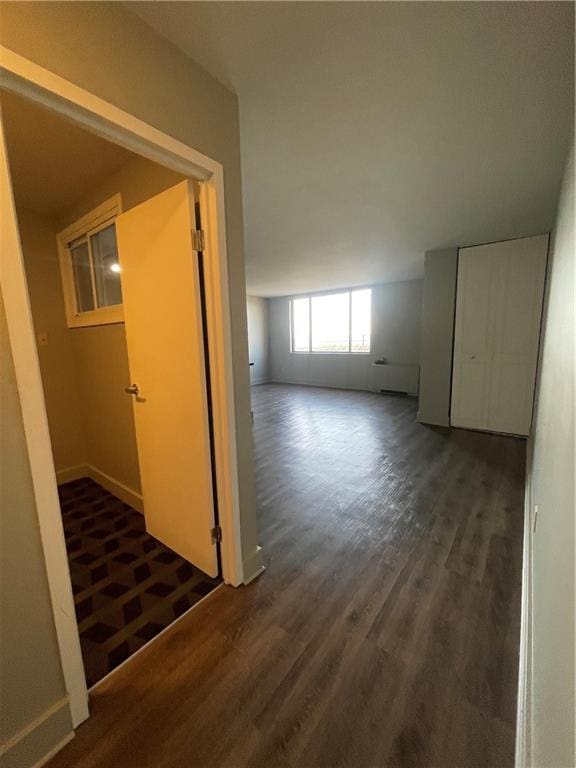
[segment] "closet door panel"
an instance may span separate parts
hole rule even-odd
[[[459,250],[459,252],[452,396],[451,423],[455,426],[482,429],[487,426],[490,395],[490,384],[492,353],[493,317],[491,310],[491,298],[494,288],[493,255],[487,245]]]
[[[527,435],[529,431],[531,416],[533,393],[533,387],[528,386],[530,379],[530,365],[507,360],[493,366],[490,387],[491,395],[489,411],[489,419],[485,428],[489,431],[518,435]]]
[[[496,324],[490,393],[488,430],[523,435],[529,435],[531,423],[543,297],[548,240],[548,235],[534,237],[508,241],[498,244],[496,270],[498,277],[495,299]]]

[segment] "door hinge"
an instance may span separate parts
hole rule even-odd
[[[205,247],[205,238],[203,230],[192,230],[192,241],[193,249],[199,252],[204,251]]]
[[[213,544],[214,543],[221,543],[222,539],[222,530],[220,526],[218,525],[211,529],[211,535]]]

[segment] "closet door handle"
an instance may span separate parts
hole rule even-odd
[[[140,395],[139,394],[139,389],[137,385],[133,384],[125,388],[124,391],[128,394],[136,396]]]

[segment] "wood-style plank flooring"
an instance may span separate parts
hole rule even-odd
[[[266,552],[267,572],[247,588],[220,588],[96,689],[92,702],[92,717],[50,765],[83,768],[191,768],[334,768],[424,767],[431,768],[504,768],[513,765],[519,626],[525,444],[522,440],[465,431],[431,428],[415,423],[416,404],[413,399],[282,385],[253,387],[254,443],[261,542]]]

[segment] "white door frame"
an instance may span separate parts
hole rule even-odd
[[[222,165],[137,118],[3,46],[0,46],[0,89],[16,93],[77,123],[94,133],[153,161],[200,181],[200,200],[202,224],[205,232],[205,268],[207,324],[210,363],[219,519],[222,530],[221,548],[223,577],[226,583],[237,586],[244,581],[241,545],[233,373],[226,242],[224,178]],[[0,278],[17,381],[55,625],[63,671],[75,728],[88,717],[88,698],[76,619],[42,384],[7,158],[3,152],[0,158],[1,194],[0,202],[1,232]],[[0,118],[0,144],[4,147],[2,122]]]

